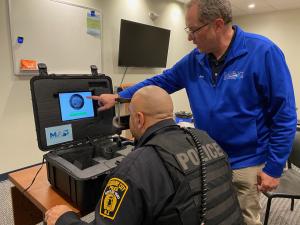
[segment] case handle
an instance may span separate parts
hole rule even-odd
[[[47,67],[45,63],[38,63],[38,68],[40,77],[41,76],[48,76]]]
[[[105,75],[100,73],[99,75],[98,70],[98,69],[96,65],[91,65],[90,67],[92,76],[96,76],[100,75],[101,76],[105,76]]]

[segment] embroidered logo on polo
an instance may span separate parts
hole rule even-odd
[[[244,77],[244,72],[240,71],[232,71],[230,72],[225,72],[224,75],[224,80],[236,80],[243,79]]]
[[[105,188],[101,198],[100,208],[100,212],[99,212],[101,216],[114,220],[116,215],[125,196],[128,189],[128,185],[122,180],[117,178],[111,178],[108,182]]]
[[[204,79],[205,77],[205,76],[201,74],[197,76],[200,78],[198,79]]]

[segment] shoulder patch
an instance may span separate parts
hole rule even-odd
[[[100,212],[99,212],[101,216],[114,220],[119,208],[128,189],[128,185],[122,180],[118,178],[111,178],[108,182],[103,192],[101,199],[100,208]]]

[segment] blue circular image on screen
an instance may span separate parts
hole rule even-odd
[[[84,99],[81,95],[77,94],[73,94],[70,98],[69,102],[71,107],[77,110],[81,109],[84,105]]]

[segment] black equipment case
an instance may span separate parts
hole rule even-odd
[[[97,203],[100,197],[101,186],[107,174],[131,151],[132,147],[124,146],[124,141],[115,133],[120,133],[117,129],[112,126],[112,121],[115,114],[114,109],[101,112],[97,112],[96,107],[91,99],[87,99],[85,95],[99,95],[105,93],[112,93],[112,83],[110,77],[103,75],[98,75],[97,70],[92,70],[92,75],[83,75],[79,76],[71,75],[48,75],[45,67],[39,65],[40,72],[40,76],[33,77],[30,82],[31,91],[38,145],[42,151],[50,151],[43,156],[46,161],[48,180],[53,187],[70,200],[82,211],[88,212],[93,210]]]

